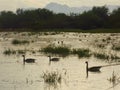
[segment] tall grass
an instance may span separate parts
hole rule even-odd
[[[90,50],[88,49],[74,49],[70,52],[73,54],[76,54],[80,57],[78,58],[89,57],[91,56]]]
[[[119,57],[115,55],[107,55],[104,53],[94,53],[94,57],[98,58],[99,59],[109,59],[113,60],[120,59],[120,57]]]
[[[120,51],[120,46],[113,46],[112,49],[118,51]]]
[[[111,77],[107,79],[111,84],[112,82],[114,86],[116,83],[120,83],[120,77],[117,76],[114,72],[114,70]]]
[[[7,49],[2,53],[5,55],[10,55],[21,54],[25,54],[25,50],[15,50],[11,49]]]
[[[90,57],[92,55],[90,50],[88,49],[74,49],[70,50],[72,49],[66,46],[57,46],[59,47],[53,46],[49,46],[47,47],[46,47],[40,50],[42,51],[42,52],[54,54],[64,55],[68,55],[72,54],[75,55],[75,54],[79,56],[79,58],[88,57]]]
[[[70,48],[69,48],[65,46],[57,46],[59,47],[55,46],[50,46],[46,47],[40,50],[42,51],[42,52],[54,54],[66,55],[70,54]]]
[[[54,71],[52,72],[44,72],[42,76],[42,78],[43,78],[45,83],[52,84],[54,85],[58,83],[61,83],[62,77],[63,76],[59,73],[57,72],[59,71]]]
[[[11,55],[12,53],[12,55],[17,53],[15,52],[17,51],[10,49],[8,49],[4,51],[3,54],[7,55]]]
[[[25,54],[25,50],[17,50],[17,53],[20,54]]]
[[[13,40],[12,41],[13,46],[14,45],[18,45],[19,44],[20,45],[29,44],[30,42],[26,40],[19,40],[15,39]]]
[[[94,57],[98,58],[99,59],[109,59],[109,56],[105,54],[99,53],[94,53]]]

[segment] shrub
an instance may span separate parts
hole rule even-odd
[[[91,56],[90,51],[89,49],[74,49],[70,52],[73,54],[77,54],[80,58],[86,57],[90,57]]]
[[[11,49],[7,49],[9,50],[5,50],[3,53],[6,55],[16,54],[16,51]]]
[[[104,54],[98,53],[94,53],[94,57],[98,58],[99,59],[109,59],[109,56]]]
[[[59,47],[53,46],[49,46],[47,47],[42,49],[41,51],[47,53],[57,54],[64,55],[68,55],[70,53],[70,49],[68,47],[62,46],[57,46]]]
[[[12,44],[16,45],[20,44],[21,45],[25,44],[29,44],[29,41],[25,40],[20,40],[14,39],[12,42]]]
[[[58,74],[60,73],[53,71],[55,72],[44,72],[42,78],[43,78],[45,83],[52,84],[62,83],[61,82],[62,77],[61,74]]]

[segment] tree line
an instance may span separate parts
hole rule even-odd
[[[37,8],[39,9],[17,9],[16,12],[8,11],[1,11],[0,14],[0,28],[6,29],[7,27],[8,29],[10,28],[14,29],[19,28],[42,29],[54,29],[58,28],[71,29],[75,28],[76,29],[88,29],[105,28],[120,28],[120,8],[113,10],[110,14],[108,8],[105,6],[101,6],[103,7],[93,7],[91,10],[87,11],[84,12],[80,14],[76,14],[72,13],[69,15],[67,15],[63,13],[59,13],[57,14],[52,12],[52,11],[45,9]]]

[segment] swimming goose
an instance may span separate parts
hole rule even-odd
[[[87,71],[96,72],[100,72],[100,68],[103,66],[99,66],[89,67],[88,69],[88,62],[86,60],[85,64],[86,62],[86,71],[89,72]]]
[[[25,59],[25,55],[21,55],[23,56],[23,61],[24,65],[26,63],[35,63],[35,61],[36,59],[31,58]]]
[[[49,57],[49,61],[57,61],[55,62],[59,61],[59,58],[51,58],[51,56],[47,56]]]

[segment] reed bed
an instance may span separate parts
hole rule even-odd
[[[59,47],[55,46],[49,46],[47,47],[46,47],[40,50],[41,51],[45,53],[57,54],[64,55],[69,55],[70,53],[70,48],[69,48],[65,46],[57,46]]]
[[[73,54],[77,54],[80,58],[86,57],[90,57],[91,55],[90,50],[88,49],[74,49],[70,52]]]
[[[29,44],[30,42],[26,40],[20,40],[14,39],[13,41],[12,39],[12,44],[15,45],[20,45]]]
[[[16,54],[16,51],[12,49],[8,49],[4,51],[3,54],[7,55],[11,55]]]
[[[42,78],[43,78],[45,83],[50,84],[54,84],[61,83],[62,77],[62,76],[58,71],[55,71],[51,72],[44,72],[42,76]]]

